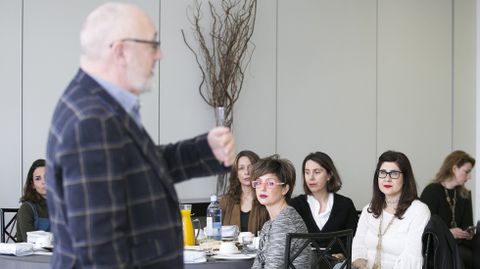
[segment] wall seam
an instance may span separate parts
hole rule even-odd
[[[22,0],[21,5],[21,42],[20,47],[21,45],[20,62],[20,90],[21,94],[20,107],[21,111],[20,112],[20,126],[21,140],[20,147],[21,147],[20,151],[20,155],[21,179],[20,177],[21,185],[21,192],[20,196],[22,195],[24,186],[24,162],[24,114],[24,68],[24,21],[25,17],[24,15],[25,11],[24,6],[25,2],[26,1]]]
[[[454,139],[455,131],[454,133],[455,125],[455,67],[454,48],[455,50],[454,42],[455,20],[455,0],[452,0],[451,3],[451,140],[450,151],[453,151],[454,147]]]
[[[375,161],[378,155],[379,155],[378,148],[379,140],[378,142],[379,133],[378,135],[379,129],[379,124],[378,113],[379,109],[378,84],[378,57],[379,29],[378,24],[379,26],[379,5],[378,0],[376,0],[376,36],[375,43],[376,41],[375,48],[375,105],[375,154],[374,159]]]
[[[278,37],[278,31],[279,27],[278,25],[279,21],[278,16],[279,18],[279,0],[277,0],[276,3],[276,14],[275,21],[276,19],[275,25],[276,29],[275,30],[275,37],[276,41],[275,46],[275,56],[276,60],[275,65],[275,110],[274,131],[275,135],[274,152],[278,154],[278,64],[279,60],[278,53],[278,46],[279,42]]]
[[[478,100],[478,88],[479,82],[478,77],[479,69],[479,55],[478,44],[480,44],[479,39],[479,11],[479,0],[474,2],[474,8],[476,12],[474,23],[474,29],[475,36],[474,40],[476,49],[474,53],[475,54],[474,81],[474,98],[475,102],[474,109],[474,125],[477,127],[474,127],[475,132],[474,135],[474,152],[476,160],[478,160],[478,136]],[[478,204],[479,200],[476,195],[480,193],[479,188],[479,181],[478,177],[479,173],[476,171],[475,176],[473,183],[473,203],[472,207],[473,215],[474,219],[477,220],[479,215],[480,208]]]
[[[158,75],[158,98],[157,100],[158,104],[158,108],[157,117],[158,115],[157,138],[158,144],[161,144],[160,140],[161,134],[160,132],[161,128],[161,78],[161,68],[160,61],[158,61],[157,64],[158,68],[158,72],[157,77]],[[162,15],[161,11],[162,1],[159,1],[159,6],[158,13],[159,11],[158,24],[158,36],[160,42],[161,40],[161,19]],[[162,47],[158,48],[161,49],[161,48]]]

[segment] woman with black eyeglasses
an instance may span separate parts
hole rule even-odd
[[[422,268],[423,261],[422,252],[422,234],[426,225],[430,218],[430,212],[427,206],[418,200],[416,184],[410,162],[404,153],[392,151],[386,151],[379,158],[373,180],[373,194],[370,204],[364,207],[358,223],[356,234],[353,240],[352,251],[352,260],[355,267],[361,269],[372,268],[393,269],[405,269]]]
[[[307,228],[301,217],[294,208],[287,204],[291,197],[295,184],[295,170],[291,162],[285,159],[279,159],[276,155],[265,159],[261,159],[252,166],[251,176],[253,180],[252,185],[255,189],[257,201],[267,209],[270,219],[264,223],[260,233],[259,249],[252,268],[256,269],[261,268],[284,268],[284,260],[286,244],[286,237],[287,233],[308,233]],[[297,268],[310,268],[311,264],[311,250],[307,248],[294,260],[293,265]],[[292,240],[290,251],[294,253],[301,249],[303,242],[296,240]]]

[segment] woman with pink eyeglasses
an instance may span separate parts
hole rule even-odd
[[[285,159],[279,159],[277,155],[260,160],[254,164],[251,171],[252,185],[255,190],[258,203],[265,206],[271,219],[264,223],[260,233],[259,249],[252,268],[283,268],[286,243],[286,235],[289,233],[308,233],[307,228],[301,217],[294,208],[287,204],[290,199],[295,185],[295,169],[291,162]],[[310,268],[311,264],[311,251],[307,248],[292,262],[296,268]],[[291,252],[293,253],[300,249],[303,242],[292,240],[291,247]]]

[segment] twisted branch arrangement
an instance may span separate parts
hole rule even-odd
[[[233,105],[237,101],[243,85],[244,75],[244,71],[250,61],[253,51],[247,49],[254,29],[257,5],[257,0],[221,0],[218,8],[213,5],[209,0],[208,5],[208,9],[211,21],[210,26],[210,31],[207,36],[200,25],[201,17],[201,4],[196,0],[188,16],[193,27],[194,37],[199,45],[198,53],[188,42],[183,29],[182,34],[185,43],[190,50],[194,55],[202,74],[202,80],[199,86],[199,93],[207,104],[213,107],[221,106],[225,107],[225,116],[226,126],[231,127],[233,120]]]

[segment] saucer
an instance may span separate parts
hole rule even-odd
[[[227,252],[215,251],[214,254],[216,255],[220,255],[224,256],[233,255],[239,254],[242,252],[239,250],[232,252]]]
[[[184,261],[185,264],[192,264],[199,263],[203,263],[207,261],[206,257],[202,257],[204,258],[195,259],[197,260],[188,261]]]
[[[243,260],[252,259],[256,257],[256,254],[231,254],[227,255],[220,254],[212,256],[213,259],[231,260]]]
[[[53,246],[44,246],[46,247],[41,247],[44,249],[48,251],[53,252]]]

